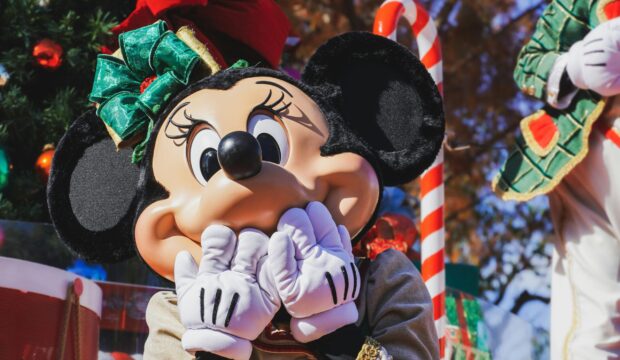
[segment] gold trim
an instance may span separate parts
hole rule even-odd
[[[121,51],[120,48],[118,49],[112,54],[111,55],[111,56],[121,60],[124,62],[124,59]]]
[[[381,345],[378,341],[375,340],[370,337],[366,337],[366,339],[361,349],[356,358],[356,360],[376,360],[380,359]]]
[[[605,7],[610,4],[619,1],[617,0],[602,0],[597,4],[596,14],[600,23],[601,23],[605,22],[609,20],[605,14]]]
[[[104,122],[104,124],[109,135],[112,139],[115,144],[117,152],[121,150],[120,149],[132,147],[137,144],[143,139],[145,135],[144,131],[140,131],[135,134],[131,137],[127,139],[123,140],[117,135],[115,131]]]
[[[567,260],[568,272],[567,276],[571,287],[571,299],[573,303],[572,312],[572,320],[570,328],[566,334],[562,348],[563,349],[562,358],[568,360],[569,358],[569,344],[573,339],[575,335],[577,329],[580,324],[580,312],[578,311],[577,296],[577,292],[576,287],[573,280],[573,267],[572,256],[567,252]]]
[[[588,139],[592,129],[592,126],[602,113],[605,107],[606,99],[603,99],[598,102],[596,106],[586,119],[583,126],[582,136],[583,146],[581,150],[575,155],[573,159],[566,164],[554,177],[554,178],[548,181],[547,185],[540,188],[532,192],[524,193],[520,193],[513,191],[504,191],[497,187],[500,180],[507,184],[502,178],[500,171],[492,181],[492,189],[501,199],[507,201],[511,200],[522,201],[527,201],[537,196],[542,195],[547,193],[557,186],[564,177],[577,165],[584,159],[588,152],[589,148]]]
[[[196,38],[193,30],[186,26],[182,26],[176,33],[176,36],[198,54],[207,68],[208,74],[205,75],[211,75],[221,70],[220,66],[215,60],[204,43],[203,43]]]
[[[550,153],[553,148],[557,143],[559,139],[559,130],[556,124],[556,131],[553,137],[548,145],[546,149],[540,146],[540,145],[536,140],[529,126],[531,122],[538,119],[543,116],[547,114],[545,110],[540,110],[535,113],[523,119],[520,123],[520,127],[526,142],[534,153],[540,157],[544,157]]]
[[[193,30],[186,26],[182,26],[175,34],[178,38],[199,55],[202,61],[203,65],[207,65],[205,69],[208,73],[205,75],[211,75],[221,70],[221,67],[213,57],[206,46],[196,38]],[[110,55],[124,61],[120,48]]]
[[[108,126],[108,124],[104,122],[105,127],[109,135],[112,139],[115,144],[117,151],[122,147],[124,147],[122,145],[123,141],[122,140],[110,126]]]

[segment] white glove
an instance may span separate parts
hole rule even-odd
[[[284,306],[292,317],[290,326],[293,337],[303,343],[315,340],[344,326],[356,322],[358,318],[358,312],[354,302],[360,292],[360,275],[354,263],[350,238],[345,226],[336,226],[329,212],[324,205],[318,202],[311,202],[305,210],[295,208],[288,210],[280,219],[277,232],[273,234],[269,243],[268,263]]]
[[[582,89],[590,89],[604,96],[612,96],[620,93],[620,17],[603,23],[595,28],[582,40],[574,44],[570,49],[568,55],[568,62],[566,70],[570,78],[574,85]]]
[[[181,321],[187,330],[182,337],[183,348],[189,352],[206,351],[225,357],[235,359],[249,359],[252,349],[250,341],[256,338],[272,319],[280,306],[280,300],[268,270],[262,265],[266,260],[268,237],[258,230],[248,229],[240,232],[238,243],[233,230],[221,225],[211,225],[203,232],[201,237],[202,257],[199,268],[188,251],[182,251],[176,255],[174,274]]]

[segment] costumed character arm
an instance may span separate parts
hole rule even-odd
[[[605,109],[606,101],[600,97],[620,92],[620,43],[620,24],[612,20],[598,25],[594,13],[604,11],[605,2],[577,0],[556,0],[547,7],[537,25],[535,33],[521,52],[515,74],[515,79],[525,92],[546,101],[550,106],[521,120],[520,126],[523,136],[517,137],[515,150],[510,153],[493,182],[493,188],[505,200],[525,201],[554,189],[584,158],[588,152],[588,138],[593,125]],[[606,20],[598,14],[599,20]]]
[[[367,283],[363,285],[352,254],[349,234],[344,227],[336,225],[324,205],[314,201],[305,209],[291,209],[283,215],[278,226],[279,231],[271,237],[268,261],[284,305],[292,316],[291,331],[295,338],[320,354],[341,359],[371,358],[376,359],[389,359],[393,350],[397,358],[420,359],[437,359],[437,338],[434,327],[431,301],[419,274],[404,255],[396,251],[389,251],[372,263]],[[364,323],[370,331],[363,331],[363,327],[358,326],[358,309],[354,301],[363,290],[367,305],[359,307],[368,311]]]
[[[362,285],[358,308],[362,312],[356,324],[350,324],[308,344],[312,348],[322,354],[332,356],[329,358],[348,359],[368,358],[375,359],[439,359],[438,341],[433,319],[432,303],[420,274],[407,257],[397,250],[391,249],[378,255],[376,259],[370,263],[365,276],[366,280]],[[368,334],[367,338],[361,334]]]
[[[144,359],[155,359],[202,360],[219,360],[224,358],[212,353],[202,352],[197,352],[194,357],[182,347],[181,339],[183,334],[186,330],[180,320],[176,294],[171,291],[161,291],[152,296],[147,306],[146,313],[146,321],[149,331],[144,348]]]
[[[590,29],[588,19],[590,11],[589,2],[577,0],[554,0],[544,11],[537,23],[535,33],[519,53],[514,74],[515,81],[524,93],[542,100],[557,108],[564,108],[569,105],[576,91],[565,71],[568,60],[567,52],[573,44],[584,37]]]
[[[620,18],[615,18],[599,25],[595,28],[582,40],[575,43],[566,56],[567,60],[566,72],[575,86],[581,89],[588,90],[592,90],[603,96],[613,96],[620,93]]]
[[[354,302],[360,291],[360,277],[352,251],[351,241],[347,229],[343,226],[337,226],[326,207],[321,202],[311,202],[305,209],[293,208],[284,213],[278,224],[278,231],[270,238],[268,263],[281,299],[292,319],[290,324],[293,337],[299,342],[306,343],[316,340],[345,326],[357,322],[358,312]]]
[[[362,297],[365,301],[360,308],[366,310],[366,314],[360,314],[364,320],[362,324],[370,329],[369,334],[380,343],[394,359],[438,359],[439,355],[437,345],[438,341],[433,319],[433,312],[431,299],[419,272],[408,258],[398,250],[390,249],[378,255],[376,259],[370,263],[367,275],[368,280],[362,290],[367,295]],[[372,294],[383,294],[378,296]]]
[[[186,352],[181,345],[181,336],[186,331],[179,318],[176,295],[170,291],[162,291],[155,294],[150,300],[147,307],[145,317],[149,329],[149,333],[144,348],[144,359],[168,359],[191,360],[193,357],[190,353]]]

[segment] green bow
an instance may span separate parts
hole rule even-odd
[[[135,147],[131,160],[136,163],[142,159],[154,121],[168,101],[187,85],[191,74],[200,59],[199,55],[176,36],[173,32],[168,30],[165,22],[159,21],[154,24],[124,33],[119,36],[119,45],[124,61],[113,56],[103,54],[98,56],[94,82],[89,100],[100,104],[96,113],[113,133],[116,141],[127,141],[142,132],[146,132],[145,139]],[[141,94],[140,89],[145,79],[156,77]]]

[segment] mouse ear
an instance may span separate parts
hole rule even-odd
[[[370,160],[380,174],[385,185],[395,185],[405,183],[419,176],[434,160],[442,144],[444,135],[444,118],[442,100],[438,90],[431,77],[419,60],[406,48],[389,39],[364,32],[352,32],[335,37],[319,48],[309,61],[302,77],[303,82],[315,88],[317,94],[328,104],[326,117],[330,126],[330,137],[322,149],[324,155],[346,152],[355,152]]]
[[[113,141],[107,132],[102,120],[98,118],[93,110],[82,115],[69,128],[57,146],[52,165],[48,183],[47,194],[50,217],[61,239],[80,256],[90,261],[103,262],[115,262],[131,257],[135,254],[132,234],[133,223],[137,201],[137,186],[140,174],[140,167],[131,163],[131,150],[117,150]]]

